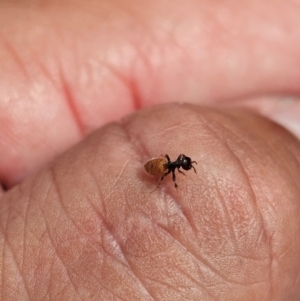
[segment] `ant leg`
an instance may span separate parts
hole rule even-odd
[[[174,184],[174,185],[177,190],[178,186],[176,182],[176,179],[175,170],[172,170],[172,177]]]
[[[160,185],[163,180],[171,171],[172,170],[169,170],[163,174],[159,181],[157,186],[151,193],[155,191],[155,190],[159,188]]]
[[[179,172],[186,176],[187,175],[178,168],[180,167],[177,168]]]
[[[195,173],[197,174],[197,172],[194,166],[192,164],[192,168],[193,168]],[[197,163],[196,162],[196,164],[197,164]]]
[[[163,174],[159,181],[159,186],[160,184],[163,180],[165,177],[166,176],[172,171],[170,170],[169,170]]]
[[[170,158],[167,153],[166,155],[165,153],[165,156],[169,164],[171,162]]]

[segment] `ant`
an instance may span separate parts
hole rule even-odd
[[[176,178],[175,171],[176,169],[181,173],[185,175],[185,173],[180,170],[180,167],[185,170],[189,170],[193,168],[195,173],[197,173],[195,168],[192,164],[194,163],[197,164],[197,162],[192,160],[191,158],[184,155],[185,154],[180,154],[177,159],[177,160],[172,162],[169,157],[167,153],[166,155],[165,153],[164,158],[155,158],[148,161],[144,166],[145,169],[148,174],[152,175],[163,174],[160,179],[156,188],[153,192],[158,188],[165,177],[172,172],[172,179],[177,190],[178,186],[176,182]]]

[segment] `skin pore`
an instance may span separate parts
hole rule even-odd
[[[0,15],[1,106],[0,177],[1,183],[0,248],[1,300],[240,300],[297,301],[300,297],[300,155],[298,118],[300,15],[297,2],[277,1],[216,2],[208,1],[31,1],[1,2]],[[197,174],[179,175],[180,185],[177,193],[168,177],[154,193],[149,193],[156,187],[158,178],[148,176],[142,168],[146,161],[163,153],[175,158],[182,152],[197,161]],[[269,120],[274,120],[285,126],[287,130]]]

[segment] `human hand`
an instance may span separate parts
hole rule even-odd
[[[126,1],[126,4],[108,2],[32,4],[31,8],[22,4],[2,4],[2,99],[1,180],[10,190],[2,193],[1,218],[2,244],[2,300],[46,299],[55,300],[186,300],[299,300],[300,243],[299,238],[299,142],[280,127],[250,113],[234,109],[215,110],[188,105],[167,105],[138,112],[119,123],[106,124],[138,109],[169,101],[183,101],[220,107],[224,104],[238,106],[245,104],[262,111],[262,96],[270,95],[264,111],[267,115],[278,100],[271,96],[280,93],[289,95],[297,92],[298,80],[298,12],[286,2],[264,3],[245,2],[238,5],[196,1],[183,3]],[[170,178],[164,181],[160,190],[150,193],[158,182],[143,172],[143,163],[152,156],[167,153],[173,158],[182,152],[198,161],[197,174],[188,173],[186,178],[178,176],[178,195]],[[54,158],[81,140],[79,144],[58,159]],[[295,99],[294,107],[299,109],[299,102]],[[33,173],[48,164],[41,172]]]

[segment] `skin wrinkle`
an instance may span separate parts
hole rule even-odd
[[[49,225],[48,225],[46,217],[43,211],[41,211],[41,213],[45,221],[46,230],[48,234],[49,240],[56,255],[58,259],[61,263],[65,271],[72,286],[78,297],[83,301],[83,300],[80,295],[75,284],[72,279],[70,272],[70,270],[67,266],[67,265],[62,258],[59,253],[56,249],[56,246],[53,239],[51,234],[50,231]]]
[[[131,264],[130,260],[128,259],[124,250],[120,244],[119,244],[123,254],[124,254],[126,261],[126,262],[131,270],[134,276],[139,282],[147,293],[149,298],[150,297],[152,300],[156,300],[156,299],[152,292],[148,289],[147,284],[143,281],[143,277],[138,274],[140,273],[135,272],[135,266]]]
[[[129,90],[131,91],[132,97],[131,95],[133,105],[133,109],[136,111],[137,111],[142,108],[142,107],[139,95],[140,95],[139,89],[138,86],[134,80],[129,80],[128,87],[129,85]]]
[[[300,195],[300,185],[299,181],[296,181],[296,180],[293,175],[293,174],[290,169],[285,162],[285,160],[284,162],[276,151],[275,153],[278,160],[276,161],[279,162],[280,162],[281,167],[285,169],[291,176],[292,177],[290,177],[297,188],[297,189],[299,192]],[[268,140],[265,140],[265,142],[269,149],[269,151],[271,151],[273,150],[272,146]],[[296,158],[296,164],[299,166],[300,166],[300,162],[297,159],[298,158],[294,156],[292,156]],[[291,155],[293,155],[289,149],[284,144],[283,147],[288,150]]]
[[[120,171],[117,177],[114,181],[111,186],[111,191],[108,195],[107,194],[105,198],[107,198],[108,199],[112,193],[114,188],[116,187],[116,185],[122,176],[124,172],[124,171],[128,164],[130,160],[129,158],[128,160],[126,160],[122,166],[121,165]],[[103,204],[104,202],[104,197],[103,199]]]
[[[274,264],[274,261],[276,257],[274,254],[272,243],[272,238],[274,234],[275,233],[270,233],[267,235],[268,239],[270,248],[269,247],[270,252],[269,256],[270,260],[270,295],[273,296],[274,294],[273,282],[274,276],[273,268]],[[241,137],[237,136],[237,134],[231,131],[229,131],[239,139],[245,142]],[[269,142],[267,142],[270,152],[272,149],[268,143]],[[272,204],[271,205],[273,208],[274,212],[277,212]],[[228,130],[229,129],[225,127],[222,123],[222,127],[227,129]],[[266,227],[264,223],[264,229],[266,229]],[[278,158],[279,160],[281,159],[279,158]],[[262,213],[261,216],[263,216]]]
[[[144,280],[149,279],[151,279],[151,277],[146,276],[146,279],[145,278],[145,276],[143,275],[138,275],[141,273],[138,273],[134,272],[135,275],[138,280],[139,278],[139,280],[142,284],[145,289],[154,301],[155,300],[157,299],[154,294],[150,291],[146,282],[146,281]],[[136,268],[135,265],[131,264],[130,260],[128,260],[128,263],[132,271]],[[158,279],[156,279],[155,283],[159,283]],[[134,262],[133,260],[132,262]]]
[[[126,257],[124,253],[121,253],[123,261],[118,258],[115,256],[108,250],[107,249],[103,243],[102,249],[107,255],[114,259],[114,261],[118,263],[121,267],[122,266],[127,269],[129,268],[129,265],[127,261]],[[95,212],[96,212],[103,223],[103,225],[104,229],[108,232],[110,236],[113,240],[113,243],[115,243],[120,251],[122,252],[122,251],[121,247],[112,231],[111,231],[109,227],[105,221],[102,216],[92,204],[91,206]],[[104,238],[104,234],[102,233],[101,232],[102,239]],[[116,250],[115,244],[114,246],[114,250]],[[137,278],[135,279],[139,281],[139,279]],[[98,251],[99,250],[95,248],[95,250],[96,250]]]
[[[280,257],[280,254],[275,255],[273,249],[272,242],[274,233],[272,233],[268,235],[270,244],[270,260],[271,258],[270,265],[270,270],[271,284],[273,283],[272,278],[275,277],[271,275],[273,275],[273,270],[272,266],[274,266],[274,260],[277,261],[277,259],[275,259]],[[293,176],[293,174],[284,161],[282,161],[280,155],[277,151],[277,149],[276,148],[275,154],[277,158],[276,163],[280,162],[280,164],[281,170],[285,170],[291,175],[290,179],[291,178],[297,188],[298,191],[300,191],[298,183]],[[268,151],[274,153],[273,149],[274,149],[270,143],[270,141],[266,139],[263,140],[268,148]],[[272,208],[273,212],[277,214],[278,216],[277,211],[272,203],[268,203]],[[231,131],[233,135],[234,135],[239,139],[243,140],[246,143],[242,138],[235,133]],[[287,150],[293,155],[290,151],[286,146],[286,143],[281,146],[283,147]],[[273,291],[274,291],[273,287],[271,285],[271,295],[274,295]],[[296,160],[296,161],[298,165],[298,160]],[[262,138],[260,137],[258,136],[258,138]],[[225,127],[224,124],[223,127]]]
[[[274,243],[271,241],[273,241],[273,237],[274,233],[271,233],[268,238],[269,242],[269,246],[270,246],[269,250],[270,264],[269,272],[270,278],[270,283],[269,288],[271,301],[275,295],[274,292],[274,282],[273,282],[275,278],[274,275],[274,265],[275,261],[277,264],[277,260],[276,260],[274,255],[273,248]]]
[[[255,204],[258,209],[259,215],[260,215],[260,219],[263,225],[264,225],[264,222],[262,214],[257,202],[257,198],[252,186],[251,183],[249,176],[245,169],[243,164],[238,156],[233,150],[227,143],[224,138],[223,140],[212,127],[206,122],[205,123],[206,127],[211,131],[211,133],[219,139],[220,142],[221,140],[223,144],[226,145],[226,149],[229,150],[232,155],[236,160],[240,167],[240,169],[243,173],[248,182],[248,186],[252,193],[253,200],[255,201]],[[227,130],[228,131],[230,130],[226,128],[225,129],[224,125],[219,124],[222,128]],[[236,136],[233,132],[230,131],[230,133],[234,134]],[[241,141],[240,137],[236,137],[239,138]],[[252,148],[251,148],[252,150],[254,149]],[[264,229],[266,228],[264,227],[263,227]]]
[[[87,198],[88,201],[90,205],[93,209],[94,211],[99,217],[104,226],[106,226],[107,229],[109,233],[111,232],[107,224],[108,223],[104,223],[105,219],[103,218],[108,215],[107,214],[105,203],[105,199],[102,191],[94,173],[93,173],[92,169],[89,169],[89,172],[91,176],[93,183],[100,195],[100,198],[102,201],[103,206],[101,206],[101,210],[103,211],[103,216],[100,212],[93,204],[90,198]],[[112,232],[111,234],[114,239]],[[82,165],[85,166],[85,164]],[[116,239],[115,242],[117,242]]]
[[[188,223],[194,234],[196,235],[196,232],[197,228],[193,222],[191,218],[190,219],[186,213],[185,213],[183,208],[182,206],[182,202],[180,202],[180,198],[177,197],[173,191],[174,190],[171,190],[167,187],[165,191],[166,191],[168,195],[177,205],[177,206],[180,210],[185,219]]]
[[[91,202],[89,202],[91,206],[100,218],[102,223],[102,225],[111,235],[112,238],[113,236],[111,232],[107,226],[106,227],[105,222],[103,218],[99,213],[94,207]],[[80,227],[69,215],[65,209],[67,215],[77,229],[81,234],[85,235],[87,233],[84,233]],[[111,292],[113,291],[111,290],[105,286],[102,285],[103,289],[104,289],[109,292],[113,295],[115,295],[116,294]],[[103,244],[102,249],[102,250],[108,254],[108,255],[112,256],[110,253],[106,252],[106,251]],[[82,299],[82,298],[79,292],[76,290],[77,293],[80,298]],[[71,276],[69,272],[68,273],[69,278],[71,278]],[[118,261],[118,263],[123,264],[122,262]],[[76,286],[74,285],[76,284],[72,283],[74,287]],[[92,248],[94,249],[98,251],[98,249]],[[65,264],[66,269],[68,269],[66,265]],[[61,260],[63,264],[65,263]],[[60,198],[63,199],[63,198],[64,197]],[[122,299],[121,297],[120,299]],[[116,262],[116,259],[115,260]]]
[[[227,225],[227,227],[225,228],[229,229],[230,236],[233,243],[233,246],[235,250],[237,256],[238,253],[239,255],[237,240],[235,232],[233,228],[234,223],[233,223],[229,214],[228,207],[227,207],[224,199],[220,192],[217,182],[215,182],[215,186],[219,197],[220,203],[223,209],[225,218]]]
[[[297,283],[299,283],[300,275],[300,268],[297,273],[297,277],[296,275],[294,283],[295,290],[296,292],[297,287]]]
[[[23,272],[24,268],[24,257],[26,253],[26,238],[28,231],[29,231],[31,235],[32,235],[37,239],[41,239],[36,236],[36,234],[30,229],[28,229],[28,224],[27,224],[30,219],[28,218],[29,214],[30,206],[34,198],[32,197],[34,196],[33,187],[34,186],[30,185],[29,194],[27,198],[27,202],[22,203],[27,207],[25,207],[24,220],[23,242],[23,253],[21,265],[21,269]],[[23,186],[21,185],[19,185],[19,194],[22,195],[26,195],[26,194],[23,190]],[[48,190],[47,189],[45,194],[47,198],[47,196],[48,196],[50,184],[49,185]]]
[[[260,135],[255,134],[257,135],[256,136],[263,140],[265,145],[267,145],[269,149],[268,150],[268,151],[274,153],[277,158],[276,162],[281,162],[281,165],[283,165],[285,171],[286,170],[291,176],[292,174],[291,178],[298,189],[300,193],[300,186],[299,182],[297,182],[293,176],[293,175],[285,163],[285,161],[282,161],[281,158],[280,154],[276,151],[275,152],[273,151],[274,149],[271,144],[269,140],[263,139],[264,138]],[[244,138],[240,136],[236,133],[232,131],[224,125],[222,125],[224,128],[225,129],[234,135],[239,139],[245,143],[253,152],[256,152],[254,148],[247,143]],[[285,149],[291,154],[293,158],[295,158],[298,165],[300,168],[300,163],[298,160],[297,156],[295,156],[291,150],[287,147],[287,144],[282,144],[281,146]],[[275,126],[279,126],[279,127],[281,126],[277,125]]]
[[[113,291],[110,289],[106,288],[106,290],[110,292],[114,297],[118,298],[118,300],[126,301],[127,300],[122,297],[118,295]]]
[[[226,145],[227,145],[228,149],[229,150],[230,150],[232,154],[236,159],[239,163],[239,165],[245,176],[248,182],[248,186],[250,189],[252,193],[253,199],[255,204],[258,209],[259,216],[263,226],[264,232],[266,236],[266,237],[270,237],[270,235],[268,235],[265,225],[265,220],[264,222],[263,215],[261,209],[258,204],[256,195],[252,185],[251,182],[248,172],[247,172],[245,167],[242,163],[239,157],[229,145],[223,140]],[[247,141],[242,140],[241,137],[237,136],[236,133],[235,133],[231,131],[223,125],[221,125],[221,126],[232,134],[239,139],[246,143],[247,147],[249,147],[248,143],[245,142]],[[251,146],[251,150],[253,150],[254,152],[254,150]]]
[[[135,67],[132,67],[138,63],[136,62],[143,62],[143,74],[148,74],[148,79],[150,74],[149,70],[151,70],[150,65],[148,62],[149,51],[149,47],[145,47],[145,51],[148,53],[143,54],[140,44],[135,43],[133,38],[129,45],[133,45],[134,53],[132,56],[131,64],[131,68],[127,68],[127,71],[123,71],[124,75],[122,76],[122,71],[119,71],[117,66],[114,66],[114,63],[112,62],[101,60],[102,68],[107,68],[115,77],[120,82],[129,90],[131,91],[131,102],[134,108],[137,109],[141,108],[141,98],[140,94],[141,94],[139,86],[139,80],[134,80],[132,76],[125,75],[125,74],[130,72],[130,69],[132,69],[134,74]],[[148,31],[146,37],[150,38],[149,37],[151,36]],[[140,25],[134,27],[137,28],[141,29]],[[137,73],[136,77],[138,78],[141,76]],[[155,45],[155,43],[151,42],[150,45]],[[145,72],[146,69],[149,72]],[[130,42],[130,37],[129,40]]]
[[[172,203],[173,201],[176,206],[177,209],[178,207],[179,212],[182,216],[180,217],[183,217],[184,221],[186,221],[193,234],[197,237],[196,228],[196,227],[192,225],[192,223],[184,212],[180,203],[177,199],[177,196],[174,197],[174,193],[170,192],[174,190],[166,189],[162,191],[167,191],[167,193],[163,192],[164,195],[167,195],[163,197],[166,199],[166,196],[168,196]],[[167,232],[176,240],[177,240],[171,233],[171,232],[166,229],[169,228],[165,226],[161,223],[156,223],[156,224]],[[182,243],[181,243],[183,247],[188,248]],[[178,242],[180,242],[179,239]],[[160,192],[159,194],[161,194]],[[169,224],[168,226],[170,226]]]
[[[201,258],[197,255],[193,253],[194,252],[187,247],[181,240],[177,238],[168,231],[163,227],[159,224],[155,224],[159,227],[177,243],[178,243],[180,247],[182,250],[186,250],[191,257],[198,263],[204,264],[212,272],[220,278],[224,280],[227,280],[225,276],[220,274],[217,270],[217,269],[212,266],[212,264],[208,264],[207,260],[203,258]],[[201,282],[196,280],[195,278],[185,272],[184,273],[185,275],[192,280],[202,288],[211,297],[215,300],[217,300],[216,296],[213,295],[208,289],[208,288],[201,284]],[[194,264],[197,265],[198,267],[198,264]],[[180,270],[180,271],[184,272],[181,270]]]
[[[3,284],[7,282],[3,280],[6,278],[4,273],[6,265],[5,264],[5,258],[7,258],[7,254],[5,257],[5,255],[7,248],[11,255],[11,257],[17,270],[19,274],[19,276],[22,280],[23,285],[25,289],[26,295],[29,301],[30,297],[29,299],[30,294],[29,293],[29,289],[24,276],[22,276],[21,270],[18,264],[17,263],[16,255],[14,254],[13,249],[8,239],[4,236],[3,257],[3,264],[1,274],[2,272],[2,282]],[[8,220],[6,226],[5,230],[0,223],[0,230],[2,230],[2,233],[6,233],[6,230],[8,226]],[[3,287],[5,287],[4,284]],[[10,208],[9,211],[10,213]]]
[[[241,163],[240,159],[233,149],[228,145],[226,141],[219,136],[216,131],[204,118],[203,121],[207,128],[208,127],[215,136],[227,146],[227,148],[236,159],[238,161],[241,168],[248,182],[248,186],[252,192],[253,196],[253,200],[255,200],[256,207],[257,207],[260,218],[260,220],[262,223],[264,233],[268,238],[269,244],[268,242],[269,248],[269,256],[270,271],[269,275],[270,287],[270,299],[274,295],[273,290],[273,279],[272,266],[273,258],[272,254],[271,235],[273,234],[268,234],[268,232],[266,228],[264,219],[260,208],[258,205],[257,199],[255,193],[251,184],[250,178],[248,174],[245,169],[244,165]],[[219,126],[228,131],[230,130],[224,126],[224,124],[219,123],[218,126]],[[240,139],[240,137],[237,137],[236,134],[231,131],[229,132],[233,134],[233,135]]]
[[[148,294],[152,300],[156,300],[155,296],[148,287],[144,280],[144,276],[140,275],[140,273],[136,272],[135,271],[136,268],[135,265],[132,264],[131,261],[127,255],[127,254],[123,248],[122,248],[121,244],[119,244],[123,254],[124,254],[126,261],[131,270],[135,277],[141,284],[142,286]]]
[[[221,141],[226,145],[227,151],[228,149],[239,164],[243,173],[248,180],[248,187],[251,189],[254,201],[255,200],[257,200],[256,196],[251,184],[249,176],[245,168],[237,154],[234,151],[227,143],[222,137],[217,134],[216,130],[212,129],[214,128],[210,126],[209,123],[205,122],[205,126],[206,125],[208,129],[210,129],[213,134]],[[242,139],[242,137],[235,135],[237,134],[233,132],[229,129],[224,126],[224,124],[219,123],[218,125],[228,132],[229,132],[237,138],[244,143],[254,152],[256,152],[247,142]],[[259,209],[258,203],[256,201],[255,203],[257,208]],[[262,215],[260,211],[261,219],[263,221]]]
[[[163,286],[170,288],[172,290],[176,290],[174,291],[179,292],[181,291],[177,288],[179,287],[174,287],[168,283],[158,280],[160,279],[154,278],[149,276],[148,278],[148,275],[146,279],[154,283],[157,283]],[[155,300],[160,300],[158,299],[157,299]]]
[[[45,251],[41,248],[39,248],[36,253],[35,256],[38,260],[34,270],[33,277],[33,278],[38,279],[39,279],[39,270],[43,265],[39,260],[41,257],[42,259],[43,251]],[[47,281],[46,288],[44,288],[46,286],[43,286],[43,296],[42,297],[44,298],[49,295],[50,286],[50,282],[48,278]],[[37,281],[34,285],[34,287],[32,291],[38,291],[39,296],[41,291],[39,287],[39,282]],[[54,262],[53,258],[50,262],[51,262],[51,265],[49,271],[49,275],[51,275],[51,271],[53,264],[53,260]],[[41,236],[44,238],[45,236],[46,235]],[[26,254],[25,252],[24,254]],[[46,230],[47,232],[47,229]]]
[[[290,245],[281,252],[277,254],[277,256],[278,258],[286,256],[289,251],[292,250],[293,246],[295,243],[293,240]]]
[[[260,210],[258,210],[260,214],[263,225],[265,224],[263,218],[263,214],[262,216],[261,210],[258,204],[256,195],[252,187],[250,178],[245,168],[237,154],[234,152],[232,148],[231,148],[226,144],[228,148],[232,153],[232,154],[238,161],[241,168],[242,169],[245,176],[248,180],[248,186],[251,190],[252,192],[254,202],[255,200],[256,207]],[[237,138],[244,143],[254,152],[256,153],[255,149],[250,146],[249,145],[243,138],[239,136],[235,133],[231,131],[223,125],[221,125],[222,127],[228,131]],[[270,205],[272,208],[275,213],[276,211],[273,205],[270,202]],[[264,227],[263,227],[264,229],[266,228]],[[268,238],[268,235],[267,236]]]
[[[4,282],[5,276],[5,258],[4,253],[5,255],[6,242],[5,233],[4,233],[0,222],[1,243],[1,248],[2,266],[1,264],[2,269],[0,270],[1,276],[1,288],[5,287],[5,280]],[[4,300],[3,294],[4,296],[3,289],[0,289],[0,300]]]
[[[218,300],[217,296],[216,296],[210,292],[208,288],[201,284],[202,283],[190,275],[184,270],[183,269],[178,267],[177,265],[175,268],[177,270],[184,275],[185,275],[185,277],[189,279],[199,286],[199,287],[203,289],[206,294],[215,300],[218,301]]]
[[[43,217],[45,223],[46,231],[47,231],[49,240],[56,255],[58,259],[61,263],[68,277],[71,284],[80,300],[84,301],[83,300],[80,295],[75,284],[72,279],[69,269],[63,259],[60,255],[57,249],[57,245],[54,242],[47,220],[46,215],[42,207],[40,211]],[[60,195],[59,185],[58,184],[56,180],[55,173],[52,167],[49,171],[52,178],[52,185],[50,186],[54,187],[58,195]],[[62,206],[62,201],[61,203],[60,201],[61,205],[60,207],[65,211],[66,216],[68,216],[67,212],[65,210],[64,206]],[[70,217],[69,218],[77,229],[78,229],[76,224],[72,221]],[[62,195],[60,199],[62,200]]]
[[[51,293],[51,289],[50,288],[54,286],[56,284],[52,281],[53,277],[50,277],[49,286],[49,289],[47,293],[45,297],[47,297],[48,300],[59,300],[60,297],[64,295],[64,292],[68,289],[69,285],[66,281],[63,286],[59,292],[55,293],[56,294]],[[49,273],[51,274],[49,275],[53,275],[54,273],[53,269],[54,263],[52,262]]]
[[[18,291],[17,290],[16,292],[14,287],[9,287],[9,290],[13,291],[15,295],[16,293],[20,298],[16,300],[29,300],[27,296],[28,295],[25,295]],[[2,301],[6,300],[4,299],[0,299]]]
[[[196,261],[197,262],[204,264],[207,268],[222,280],[224,280],[231,283],[243,286],[245,285],[244,283],[230,279],[229,279],[224,275],[216,268],[204,257],[197,254],[186,245],[185,244],[182,240],[177,238],[173,235],[172,235],[170,231],[169,231],[164,227],[160,224],[156,223],[157,226],[161,228],[161,229],[178,243],[182,249],[187,251]]]
[[[158,134],[162,136],[164,134],[170,132],[172,132],[177,129],[182,129],[182,128],[186,130],[187,131],[192,128],[199,125],[201,123],[197,124],[190,122],[182,122],[184,123],[179,123],[175,125],[164,129],[159,133]]]
[[[252,193],[252,195],[254,202],[255,206],[258,208],[258,212],[260,217],[260,221],[261,221],[263,225],[265,225],[262,213],[260,208],[258,204],[256,195],[252,185],[251,182],[250,178],[245,168],[237,154],[234,151],[225,141],[226,140],[222,140],[223,142],[227,147],[227,148],[231,153],[236,160],[240,167],[240,169],[245,176],[245,179],[247,179],[248,185],[249,188]],[[264,230],[264,232],[268,238],[268,236],[267,233]],[[266,228],[264,227],[262,228],[266,230]],[[221,139],[220,137],[217,138]]]
[[[117,298],[119,300],[127,300],[125,299],[121,296],[119,295],[121,294],[118,294],[112,289],[110,287],[101,285],[101,286],[104,290],[108,292],[113,296]],[[96,288],[99,290],[99,287]]]
[[[59,183],[60,182],[55,179],[57,178],[56,173],[53,167],[52,166],[49,170],[51,175],[52,175],[52,183],[53,183],[52,187],[54,187],[59,197],[57,202],[63,211],[65,215],[71,222],[73,226],[77,229],[79,233],[84,234],[85,234],[80,227],[72,217],[70,216],[69,215],[68,211],[64,205],[63,199],[64,199],[59,187],[60,187]],[[43,211],[42,212],[43,214]]]
[[[26,205],[24,217],[23,242],[23,253],[21,257],[20,270],[20,275],[22,275],[21,271],[24,271],[24,263],[26,251],[26,235],[27,231],[26,227],[28,220],[28,214],[31,202],[32,192],[32,188],[31,186],[29,197],[28,195],[27,203],[25,202]],[[29,298],[30,294],[29,291],[29,287],[26,281],[25,277],[23,277],[23,281],[26,288],[26,290],[28,298]],[[21,186],[20,188],[20,192],[22,190]]]
[[[297,166],[300,167],[300,157],[296,150],[292,149],[291,148],[289,144],[282,144],[283,147],[289,151],[289,152],[295,159]],[[299,183],[298,185],[300,185]],[[298,140],[299,142],[299,139]],[[271,148],[271,145],[270,146]]]
[[[139,279],[143,278],[144,280],[145,276],[144,274],[140,276],[139,275]],[[163,231],[167,233],[168,234],[167,235],[173,238],[174,237],[170,236],[170,233],[168,233],[163,229]],[[158,224],[154,224],[159,228],[161,228]],[[150,279],[152,277],[148,277],[147,275],[146,279]],[[136,258],[139,256],[135,255],[134,254],[134,258]],[[151,222],[153,221],[148,218],[147,219]],[[136,268],[134,267],[136,266],[132,266],[132,269]],[[146,284],[143,282],[145,286],[148,285]],[[158,282],[157,278],[156,281],[157,282]]]
[[[136,139],[136,137],[133,137],[131,132],[129,128],[127,122],[128,124],[127,118],[129,117],[124,117],[126,118],[121,119],[119,123],[119,124],[123,130],[123,131],[126,136],[127,140],[135,153],[137,155],[136,158],[143,158],[139,161],[142,165],[143,163],[142,159],[148,157],[149,159],[150,155],[146,147],[141,141],[140,139]],[[151,137],[148,138],[151,139]]]
[[[267,289],[263,296],[261,301],[269,300],[268,299],[269,291],[268,293]]]
[[[64,96],[65,102],[67,105],[71,114],[72,117],[73,115],[74,122],[80,134],[81,138],[85,137],[86,133],[86,128],[83,123],[79,112],[78,107],[76,104],[76,100],[65,78],[63,74],[61,72],[61,77],[62,89]]]
[[[14,48],[13,43],[12,44],[6,36],[5,38],[3,34],[1,37],[1,42],[2,40],[3,44],[7,50],[11,57],[13,62],[17,65],[19,70],[20,70],[26,79],[30,81],[31,79],[31,77],[27,69],[26,68],[26,64],[21,57],[18,51]]]
[[[96,208],[90,200],[89,203],[95,213],[97,214],[101,221],[102,226],[106,229],[113,239],[115,243],[119,246],[119,248],[124,256],[123,258],[127,264],[127,268],[130,268],[130,270],[132,274],[135,278],[142,286],[144,289],[148,294],[148,296],[155,300],[155,299],[151,293],[147,288],[143,282],[134,271],[135,270],[131,267],[130,263],[126,257],[126,254],[122,248],[122,247],[108,225],[107,222],[102,214]],[[72,218],[66,213],[67,215],[72,221],[75,225],[78,230],[82,232],[82,231],[79,226],[77,226],[76,222],[72,220]],[[103,201],[104,203],[104,200],[103,195],[99,186],[97,185],[99,191]],[[116,261],[120,263],[120,264],[124,265],[124,263],[117,259],[118,258],[113,257],[115,262]],[[103,286],[103,289],[110,291],[111,293],[115,295],[116,294],[111,292],[113,291],[109,289],[105,286]],[[92,176],[92,179],[96,178],[95,177],[92,171],[87,172]],[[105,248],[104,244],[102,247],[104,251],[108,254],[105,249]],[[93,181],[94,183],[98,183],[94,180]],[[83,164],[84,167],[87,164]],[[63,200],[63,195],[62,198]],[[102,209],[104,208],[103,206]]]
[[[126,89],[130,90],[131,85],[133,85],[127,77],[126,73],[119,70],[118,69],[112,62],[108,62],[104,60],[102,61],[101,62],[101,67],[109,72],[116,81],[118,83]],[[135,95],[135,91],[131,91],[131,94]]]
[[[105,229],[109,233],[112,238],[114,243],[116,243],[120,250],[122,251],[122,249],[118,241],[115,236],[111,230],[111,228],[108,222],[106,221],[105,216],[107,216],[107,214],[104,205],[101,209],[103,210],[103,214],[101,213],[89,198],[87,199],[90,205],[93,210],[98,216]],[[92,178],[94,182],[95,186],[97,186],[97,188],[100,194],[102,201],[103,204],[104,202],[104,198],[99,185],[98,185],[94,175],[91,170],[91,172]],[[123,258],[127,264],[127,267],[122,261],[117,258],[114,259],[121,265],[124,265],[127,269],[129,266],[124,253],[122,253],[123,257]],[[113,257],[113,255],[106,250],[105,245],[103,245],[103,250],[108,254]]]
[[[41,72],[44,78],[50,83],[53,88],[54,91],[59,91],[58,84],[56,81],[55,76],[53,75],[51,75],[50,71],[47,69],[49,69],[45,64],[39,57],[38,54],[35,54],[33,49],[32,51],[35,58],[36,66],[37,64],[38,68]]]
[[[217,301],[218,300],[216,296],[209,292],[208,288],[203,285],[198,281],[192,277],[182,269],[179,269],[177,266],[176,269],[177,270],[184,275],[193,282],[203,289],[206,295],[210,296],[212,299]],[[179,288],[178,286],[173,287],[175,286],[165,281],[161,281],[158,279],[150,277],[147,277],[147,279],[152,281],[152,282],[161,284],[161,286],[166,286],[170,288],[172,290],[174,290],[180,294],[182,294],[182,292]],[[179,286],[182,288],[190,288],[190,286],[184,287],[186,286]]]
[[[142,99],[143,99],[141,85],[138,80],[133,77],[139,78],[138,77],[140,76],[137,74],[133,76],[128,76],[127,83],[129,90],[131,93],[131,97],[134,110],[134,111],[138,111],[138,110],[143,108],[143,104]],[[132,40],[132,42],[133,46],[137,55],[138,59],[132,62],[131,71],[133,74],[137,73],[135,68],[133,68],[137,66],[137,63],[141,62],[142,63],[138,66],[143,65],[144,71],[145,76],[150,80],[151,78],[152,82],[154,77],[151,71],[151,65],[148,61],[148,57],[146,55],[145,56],[140,48],[141,48],[137,43],[136,46]]]

